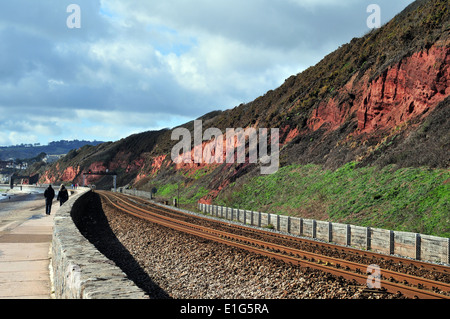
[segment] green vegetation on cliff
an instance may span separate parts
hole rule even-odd
[[[410,231],[433,235],[450,237],[450,171],[445,169],[413,168],[398,168],[391,164],[383,168],[371,167],[356,167],[356,163],[352,162],[334,171],[324,169],[318,165],[293,165],[282,168],[275,174],[267,176],[258,176],[230,187],[228,191],[221,194],[215,204],[271,213],[313,218],[358,225],[404,231]]]
[[[450,238],[450,169],[432,169],[427,167],[403,168],[393,165],[388,165],[382,168],[376,167],[358,167],[354,161],[336,170],[329,170],[319,165],[292,165],[281,168],[275,175],[259,175],[241,178],[222,191],[213,203],[219,205],[256,211],[351,224],[370,227],[413,232]],[[212,176],[206,174],[188,186],[183,182],[157,182],[157,197],[169,200],[179,197],[182,208],[195,209],[198,201],[209,193],[208,189],[200,185],[207,182]]]
[[[237,164],[178,166],[171,161],[171,150],[177,142],[171,139],[173,129],[140,133],[115,142],[75,150],[49,168],[36,168],[44,181],[82,182],[82,173],[89,169],[116,171],[118,175],[117,185],[149,191],[155,186],[158,190],[157,197],[167,200],[179,197],[182,208],[195,208],[198,201],[266,212],[383,228],[443,236],[450,236],[449,197],[450,98],[448,94],[450,26],[448,0],[417,0],[380,29],[374,30],[362,37],[353,39],[325,57],[316,65],[288,78],[283,85],[250,102],[228,110],[208,113],[200,118],[203,122],[203,129],[218,128],[222,133],[228,128],[280,128],[280,171],[271,176],[260,176],[258,164]],[[111,181],[110,177],[90,180],[99,189],[111,189]],[[193,133],[194,120],[181,125]]]

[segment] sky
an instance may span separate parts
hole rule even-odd
[[[0,2],[0,146],[20,144],[39,143],[44,145],[57,140],[82,140],[115,141],[135,133],[174,127],[195,119],[213,110],[225,110],[251,101],[282,84],[286,79],[317,63],[328,54],[355,37],[360,37],[371,31],[367,22],[372,13],[366,10],[371,3],[379,5],[382,25],[386,23],[413,1],[408,0],[124,0],[16,0]],[[78,5],[73,11],[72,4]]]

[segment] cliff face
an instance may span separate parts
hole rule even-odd
[[[411,5],[384,27],[361,38],[353,40],[326,57],[321,62],[298,75],[290,77],[283,85],[250,103],[222,112],[213,112],[202,117],[204,130],[214,127],[224,132],[229,128],[280,128],[280,165],[315,163],[333,169],[337,168],[351,161],[355,161],[362,165],[383,165],[389,163],[407,166],[421,165],[448,168],[448,121],[450,73],[449,69],[450,27],[447,1],[430,1],[420,0]],[[77,150],[67,158],[61,160],[42,175],[41,182],[72,181],[82,183],[82,172],[89,170],[96,171],[116,171],[119,175],[118,184],[150,189],[155,184],[183,182],[185,186],[204,187],[209,193],[201,198],[202,202],[212,202],[218,194],[243,176],[258,174],[260,164],[245,163],[226,164],[225,151],[220,154],[224,164],[193,163],[175,164],[171,158],[171,150],[177,142],[170,139],[172,131],[164,130],[157,132],[147,132],[129,137],[120,141]],[[87,182],[106,188],[112,187],[109,178],[90,177]],[[429,156],[412,160],[410,151],[419,148],[428,150]],[[203,141],[203,148],[215,149],[217,140]],[[193,132],[193,121],[182,126]],[[188,157],[194,159],[194,149]]]
[[[413,118],[421,116],[432,110],[449,95],[450,78],[449,73],[450,51],[448,47],[438,47],[434,46],[430,50],[418,52],[412,56],[399,62],[387,70],[362,93],[363,100],[358,109],[358,129],[362,132],[372,132],[378,129],[390,128],[395,127]]]
[[[365,165],[373,163],[376,159],[372,154],[382,143],[391,142],[392,138],[406,139],[430,116],[438,105],[445,102],[449,95],[449,48],[448,41],[444,44],[436,45],[427,50],[422,50],[402,59],[384,70],[379,76],[371,80],[367,73],[362,76],[356,74],[332,97],[322,100],[307,120],[307,130],[302,130],[303,138],[298,138],[295,145],[292,149],[302,163],[313,162],[319,164],[324,164],[332,168],[336,168],[351,160],[361,161],[367,158],[372,158],[370,162],[365,161]],[[416,161],[417,165],[428,165],[434,167],[446,167],[449,163],[443,159],[445,151],[445,142],[441,141],[442,150],[434,149],[435,157],[441,159],[436,161]],[[304,140],[308,137],[316,141],[314,151]],[[412,160],[394,162],[400,165],[411,165]],[[288,137],[296,136],[300,134],[297,130],[290,130]],[[442,131],[436,133],[436,138],[447,133],[446,129],[442,126]],[[430,149],[424,145],[423,149]]]
[[[308,125],[311,130],[315,131],[325,125],[331,130],[339,128],[352,113],[356,112],[358,121],[357,133],[372,133],[378,130],[393,128],[414,118],[421,117],[432,110],[449,95],[450,73],[449,75],[450,50],[448,46],[434,46],[428,50],[417,52],[386,69],[382,75],[369,83],[366,77],[365,79],[355,82],[354,77],[338,92],[337,96],[321,102],[308,121]]]

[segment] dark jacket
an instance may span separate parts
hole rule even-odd
[[[67,201],[69,197],[67,189],[63,188],[59,191],[57,199],[58,200],[62,203],[61,204],[66,202]]]
[[[53,188],[50,186],[45,190],[44,195],[44,196],[48,201],[52,201],[53,200],[55,196],[55,192]]]

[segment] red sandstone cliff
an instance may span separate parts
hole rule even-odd
[[[422,116],[431,111],[450,94],[450,50],[448,43],[444,45],[434,46],[428,50],[418,52],[389,67],[377,78],[369,83],[367,77],[355,82],[354,77],[338,92],[337,96],[321,102],[308,121],[309,128],[314,131],[325,125],[331,130],[339,128],[352,113],[357,112],[358,126],[357,133],[371,133],[380,129],[393,128],[413,118]]]
[[[393,163],[400,165],[425,165],[433,167],[448,167],[448,121],[450,70],[449,72],[450,26],[447,0],[421,0],[413,3],[384,27],[352,41],[329,55],[316,65],[295,76],[290,77],[282,86],[247,104],[222,112],[216,112],[204,116],[204,130],[213,126],[225,132],[227,128],[280,128],[281,165],[315,163],[330,168],[336,168],[350,161],[358,161],[365,165]],[[204,201],[209,202],[222,190],[244,175],[254,172],[258,165],[249,163],[235,164],[175,164],[171,158],[171,150],[178,141],[171,141],[171,130],[163,130],[159,132],[147,132],[131,136],[118,142],[82,151],[74,158],[60,161],[42,176],[41,182],[54,182],[58,180],[82,182],[81,173],[89,169],[96,171],[118,171],[120,185],[130,184],[134,186],[147,188],[156,180],[166,180],[171,177],[185,180],[190,185],[197,182],[196,177],[199,172],[208,177],[201,182],[211,191]],[[107,189],[111,182],[98,177],[91,177],[88,182],[103,184]],[[426,150],[428,154],[418,159],[411,158],[418,148]],[[213,148],[215,141],[203,141],[203,148]],[[183,126],[193,132],[193,125],[191,121]],[[192,149],[190,157],[195,157]],[[225,152],[220,155],[225,159]]]

